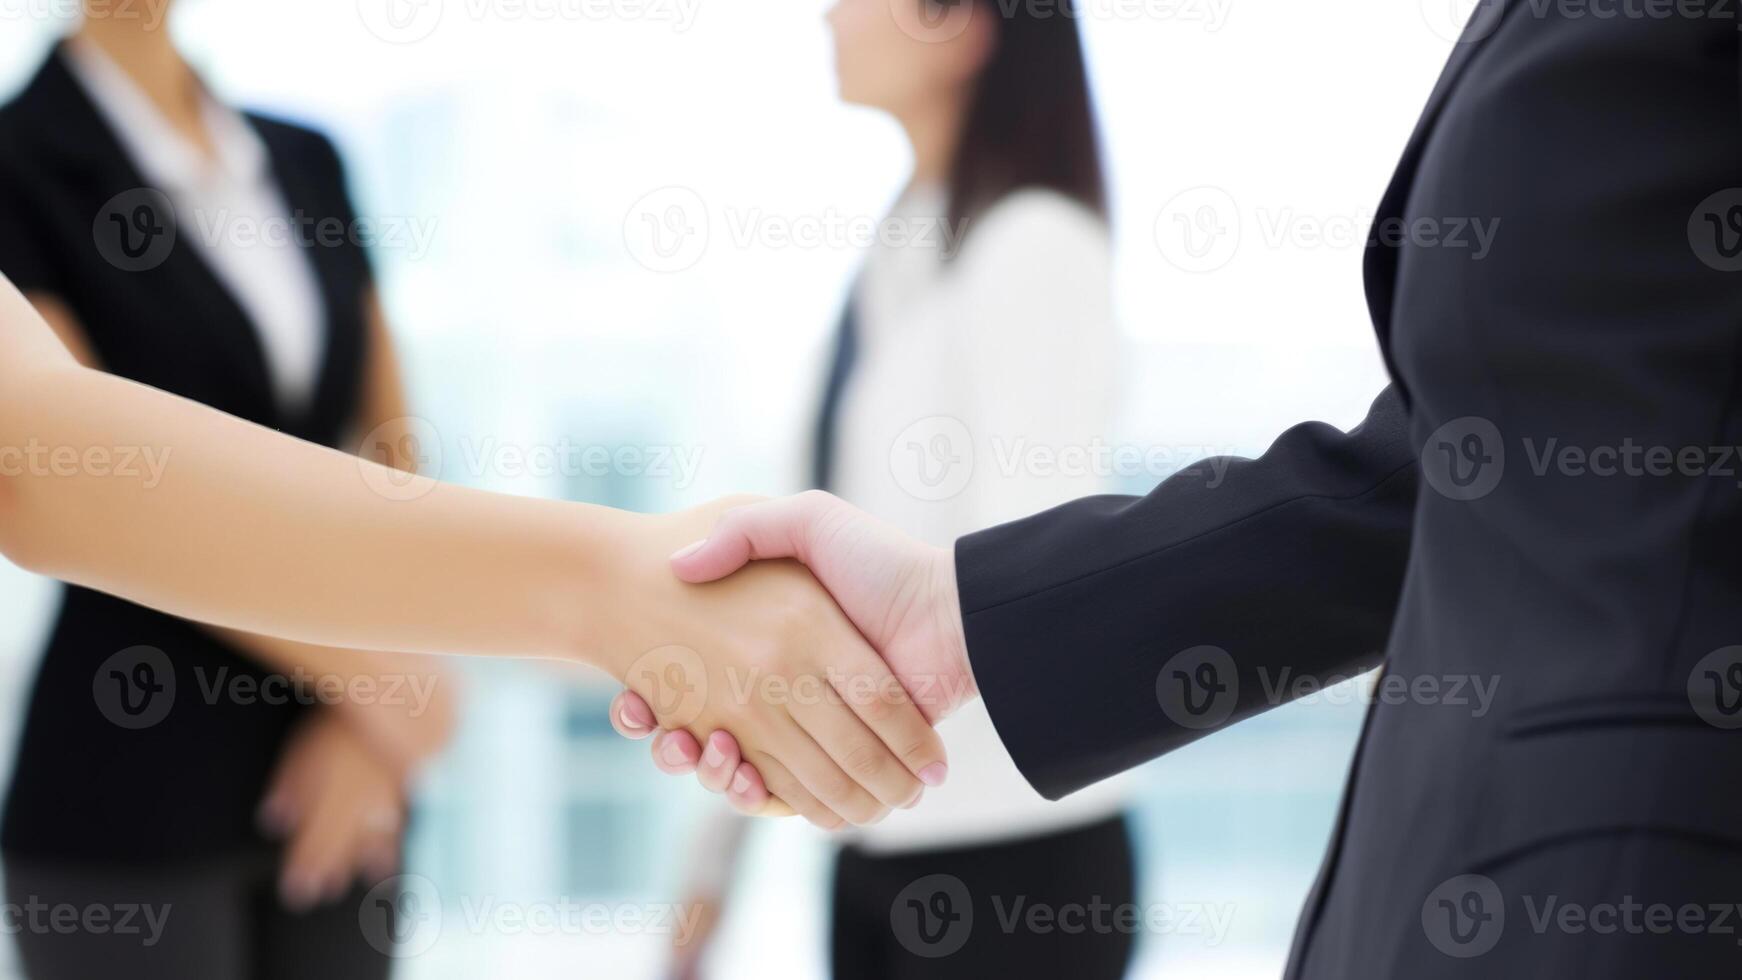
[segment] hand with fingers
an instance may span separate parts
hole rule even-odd
[[[879,822],[893,809],[914,804],[926,784],[940,784],[948,770],[944,747],[932,726],[939,715],[914,699],[870,642],[865,628],[849,616],[799,561],[766,561],[729,576],[723,572],[686,581],[671,573],[673,551],[707,533],[737,508],[728,500],[697,510],[655,519],[656,533],[639,535],[621,557],[620,575],[638,584],[621,605],[598,622],[603,664],[635,694],[640,720],[672,733],[657,746],[666,767],[681,767],[688,752],[700,763],[707,743],[718,751],[708,758],[710,784],[725,792],[737,781],[743,793],[772,794],[809,821],[826,829]]]
[[[340,899],[354,883],[372,883],[390,876],[398,870],[406,803],[399,774],[368,747],[361,736],[336,712],[324,711],[308,719],[289,741],[260,808],[260,821],[267,835],[284,840],[279,895],[287,908],[300,912]]]
[[[733,576],[751,562],[789,559],[803,564],[831,595],[859,633],[871,644],[920,714],[933,725],[977,695],[966,651],[951,550],[925,545],[828,494],[814,491],[790,498],[756,502],[724,511],[706,539],[680,551],[670,561],[677,578],[690,583],[707,583]],[[621,693],[610,708],[613,726],[632,740],[652,736],[655,764],[669,774],[695,773],[704,787],[725,795],[741,813],[779,817],[791,812],[781,786],[768,784],[756,755],[746,753],[731,731],[692,725],[683,730],[664,725],[643,696],[632,689]],[[947,770],[942,767],[917,773],[928,786],[941,783]]]

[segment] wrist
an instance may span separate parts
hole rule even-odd
[[[978,691],[968,651],[956,572],[954,547],[937,548],[931,573],[930,601],[941,654],[950,674],[960,678],[959,690],[950,692],[954,707],[978,697]]]
[[[635,662],[651,650],[675,642],[664,625],[669,624],[672,611],[689,588],[671,570],[670,557],[675,552],[708,536],[723,511],[746,502],[749,498],[731,498],[671,514],[646,515],[604,509],[587,546],[587,567],[582,577],[585,601],[571,603],[588,609],[572,630],[572,656],[623,682]]]
[[[548,591],[541,587],[536,614],[545,616],[558,658],[581,663],[614,674],[611,655],[615,642],[633,619],[627,606],[634,598],[636,582],[630,580],[629,563],[639,552],[637,542],[645,536],[648,517],[607,508],[566,504],[559,528],[547,541],[555,547]]]
[[[403,693],[396,697],[370,701],[347,700],[339,712],[367,749],[405,781],[409,781],[449,745],[458,722],[456,696],[450,688],[455,682],[453,676],[421,658],[407,658],[390,670],[371,671],[378,684],[391,684]]]

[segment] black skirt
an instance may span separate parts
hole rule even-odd
[[[832,950],[834,980],[921,980],[974,977],[1116,980],[1125,974],[1135,940],[1129,921],[1120,914],[1136,906],[1135,863],[1126,820],[1120,816],[1079,829],[984,846],[893,855],[873,855],[849,846],[840,852],[835,875]]]

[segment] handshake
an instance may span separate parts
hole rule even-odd
[[[709,536],[674,553],[663,576],[677,596],[662,592],[638,610],[656,618],[652,632],[639,623],[629,634],[658,645],[610,668],[628,688],[611,705],[612,724],[627,738],[652,737],[655,764],[670,774],[697,773],[700,782],[749,815],[800,815],[823,829],[877,823],[893,809],[914,807],[927,786],[940,786],[948,775],[944,746],[932,726],[977,695],[967,656],[951,550],[922,544],[825,493],[814,491],[790,498],[755,502],[726,501],[676,517],[676,522],[714,521]]]

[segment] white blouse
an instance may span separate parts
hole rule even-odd
[[[833,487],[839,496],[925,540],[944,546],[966,534],[1108,490],[1108,475],[1093,463],[1095,447],[1109,447],[1118,403],[1121,358],[1111,296],[1113,266],[1108,231],[1100,219],[1060,193],[1032,190],[1013,194],[968,225],[959,255],[945,260],[946,235],[924,233],[939,222],[945,196],[933,188],[911,191],[893,210],[890,227],[903,233],[869,255],[857,296],[859,351],[856,367],[842,395]],[[1000,741],[984,703],[978,700],[939,726],[952,762],[949,781],[912,811],[897,811],[877,827],[854,831],[850,839],[877,853],[978,844],[1060,831],[1107,818],[1120,810],[1129,788],[1116,779],[1057,802],[1046,801],[1024,779]]]
[[[293,411],[303,410],[313,396],[325,353],[325,312],[313,264],[290,232],[297,228],[276,184],[269,157],[260,137],[240,114],[207,96],[201,111],[216,157],[210,159],[178,133],[128,75],[96,44],[76,37],[65,46],[68,66],[145,180],[168,196],[175,209],[178,240],[192,244],[257,329],[280,406]]]

